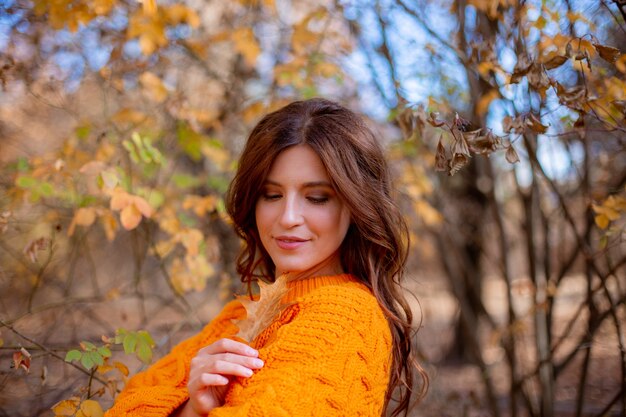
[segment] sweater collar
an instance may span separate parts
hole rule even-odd
[[[291,281],[287,282],[288,292],[283,299],[284,302],[293,302],[298,298],[303,296],[318,288],[330,285],[342,284],[352,282],[360,282],[357,278],[349,274],[338,274],[340,275],[323,276],[319,276]]]

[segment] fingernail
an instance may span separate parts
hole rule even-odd
[[[261,367],[265,364],[264,363],[263,361],[259,359],[255,359],[253,362],[253,365],[256,367]]]
[[[253,375],[253,371],[249,369],[247,369],[245,373],[249,376],[252,376]]]
[[[249,354],[254,356],[258,356],[258,351],[252,348],[249,348],[248,350]]]

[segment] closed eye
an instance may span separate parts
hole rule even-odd
[[[281,194],[273,193],[266,193],[262,195],[262,198],[267,201],[274,201],[279,199],[283,196]]]
[[[325,196],[310,196],[306,198],[312,203],[315,204],[324,204],[329,201],[329,197]]]

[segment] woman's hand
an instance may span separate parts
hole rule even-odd
[[[224,338],[217,341],[199,350],[197,354],[191,361],[189,379],[187,386],[189,394],[189,400],[177,415],[181,417],[189,417],[208,414],[214,407],[222,406],[230,377],[251,377],[254,369],[260,369],[263,365],[263,361],[258,358],[258,351],[243,343]]]

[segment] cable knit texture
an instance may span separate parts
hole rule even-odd
[[[390,370],[392,341],[388,324],[378,303],[366,286],[350,275],[339,275],[312,278],[288,283],[290,290],[284,300],[289,306],[251,343],[266,364],[249,378],[236,378],[230,385],[224,405],[211,411],[209,417],[238,416],[378,416],[382,414]],[[239,331],[233,321],[244,318],[247,313],[239,301],[232,301],[226,305],[220,314],[197,335],[181,343],[147,370],[132,377],[104,417],[132,416],[167,417],[189,398],[186,386],[191,360],[199,349],[223,337],[231,337]]]

